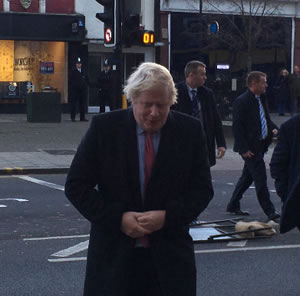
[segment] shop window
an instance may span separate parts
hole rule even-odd
[[[57,91],[61,93],[62,100],[66,101],[65,95],[66,93],[65,89],[66,85],[65,80],[66,73],[65,44],[64,42],[51,42],[29,41],[0,40],[0,66],[0,82],[3,90],[3,85],[16,85],[11,83],[17,83],[16,86],[22,85],[22,95],[24,92],[24,85],[26,85],[28,92]],[[3,98],[4,94],[0,93],[0,98]]]

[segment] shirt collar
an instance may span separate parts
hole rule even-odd
[[[141,135],[146,134],[145,130],[143,129],[136,123],[136,127],[137,135]],[[151,135],[156,135],[160,134],[160,130],[155,132]]]

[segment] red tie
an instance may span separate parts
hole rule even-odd
[[[155,152],[152,141],[150,133],[146,133],[145,143],[144,152],[144,199],[145,197],[146,189],[149,179],[151,172],[152,167],[155,159]],[[143,237],[139,239],[139,241],[145,248],[149,247],[149,241],[148,236],[143,236]]]

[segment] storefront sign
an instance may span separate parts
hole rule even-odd
[[[8,96],[16,96],[16,94],[17,84],[15,83],[9,83],[8,88]]]
[[[54,62],[42,62],[41,60],[40,65],[40,74],[53,74],[54,72]]]
[[[31,0],[20,0],[20,4],[26,9],[28,9],[29,8],[31,4]]]

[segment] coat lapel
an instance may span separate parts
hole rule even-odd
[[[136,122],[134,118],[132,109],[129,109],[128,112],[127,129],[126,127],[127,136],[126,134],[127,140],[127,145],[123,148],[126,149],[128,167],[127,178],[130,187],[134,193],[134,204],[138,206],[138,208],[142,208],[142,199],[140,187],[139,174],[139,164],[137,144],[136,127]]]

